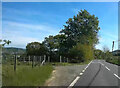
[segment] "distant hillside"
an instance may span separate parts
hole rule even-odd
[[[2,49],[2,53],[5,54],[12,54],[17,52],[19,54],[24,54],[26,51],[26,49],[19,48],[11,47],[5,47]]]

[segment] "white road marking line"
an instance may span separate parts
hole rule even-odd
[[[80,73],[80,75],[83,75],[83,73]]]
[[[106,65],[105,67],[106,69],[110,71],[110,70]]]
[[[118,78],[119,80],[120,78],[117,74],[116,74],[113,75]],[[106,69],[110,71],[110,70],[106,65],[105,67]],[[101,63],[104,67],[104,63],[103,65],[100,61],[100,65]]]
[[[85,72],[85,70],[82,70],[82,72]]]
[[[92,60],[86,67],[84,70],[86,70],[88,67],[92,62]]]
[[[81,76],[77,76],[75,80],[67,87],[70,88],[75,85],[75,84],[78,80],[80,77]],[[92,60],[86,67],[83,71],[85,71],[92,62]],[[82,72],[82,74],[83,74],[83,73]]]
[[[104,66],[104,64],[100,62],[99,63]]]
[[[106,65],[105,67],[106,69],[110,71],[110,70]],[[100,64],[104,66],[104,64],[100,62]]]
[[[120,78],[118,75],[114,74],[114,76],[116,76],[119,80]]]
[[[68,88],[69,88],[75,85],[75,84],[78,80],[80,77],[78,75],[75,80],[70,84]]]

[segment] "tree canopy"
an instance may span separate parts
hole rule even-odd
[[[66,21],[66,25],[64,25],[64,29],[63,29],[59,32],[62,33],[67,37],[66,41],[68,42],[69,46],[70,47],[71,47],[77,43],[79,42],[83,44],[92,44],[94,45],[98,43],[98,32],[100,29],[99,24],[98,17],[95,17],[95,15],[90,15],[90,13],[85,10],[81,10],[81,12],[78,12],[77,16],[72,17],[74,18],[69,18],[67,22]]]
[[[98,17],[94,16],[96,15],[91,15],[90,13],[85,10],[81,10],[76,16],[73,16],[73,18],[69,18],[64,26],[64,27],[58,34],[54,36],[50,35],[49,37],[45,37],[44,42],[43,40],[42,44],[41,44],[37,42],[32,43],[28,44],[26,48],[27,48],[28,54],[31,54],[33,52],[32,54],[38,54],[36,53],[38,52],[42,54],[45,48],[47,53],[49,55],[55,56],[54,58],[59,58],[56,56],[60,55],[61,55],[70,59],[75,58],[73,59],[79,60],[78,62],[82,60],[88,60],[92,58],[93,58],[94,47],[98,42],[98,34],[99,30],[100,30]],[[35,49],[36,52],[34,52]],[[43,46],[45,47],[40,47]]]
[[[33,43],[28,43],[26,47],[27,55],[42,55],[46,54],[46,50],[47,51],[43,44],[42,44],[38,42],[31,42]]]

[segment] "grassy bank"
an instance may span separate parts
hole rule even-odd
[[[119,59],[112,59],[108,60],[105,60],[108,62],[113,64],[120,65],[120,61],[117,60]]]
[[[62,63],[64,62],[60,63],[59,62],[51,63],[47,63],[47,65],[41,66],[37,66],[33,68],[32,68],[31,64],[29,65],[21,63],[18,65],[17,66],[16,72],[14,72],[13,65],[10,64],[12,63],[3,64],[2,69],[2,74],[3,72],[2,76],[3,86],[40,86],[44,85],[45,81],[50,77],[53,70],[52,64],[53,65],[57,66],[61,66],[76,65],[82,65],[87,64],[91,61],[84,61],[86,62],[76,63]]]
[[[2,77],[3,86],[40,86],[44,85],[45,81],[49,78],[52,72],[53,68],[51,65],[40,66],[32,68],[31,66],[19,65],[18,64],[16,72],[14,72],[13,67],[13,65],[10,65],[6,64],[2,66],[2,74],[3,72]]]

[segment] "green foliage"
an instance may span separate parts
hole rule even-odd
[[[79,62],[83,61],[81,62],[86,61],[93,59],[93,51],[91,46],[86,44],[82,44],[78,43],[77,45],[72,48],[69,52],[70,58],[71,58],[75,59]]]
[[[47,50],[44,45],[38,42],[33,42],[28,44],[27,43],[26,49],[27,55],[42,55],[46,54]]]
[[[60,32],[59,34],[54,36],[50,35],[49,37],[46,37],[42,43],[43,44],[37,43],[39,42],[34,42],[27,45],[26,50],[27,48],[27,54],[34,55],[32,54],[36,55],[41,54],[41,56],[44,52],[44,54],[48,54],[53,61],[59,61],[59,59],[57,59],[60,55],[67,58],[73,58],[79,61],[85,61],[89,59],[93,58],[93,50],[94,46],[98,43],[98,34],[99,30],[100,30],[98,17],[94,16],[96,15],[91,15],[90,13],[85,10],[81,10],[77,15],[72,18],[69,18],[64,27]],[[45,47],[40,47],[43,46]],[[47,51],[44,50],[46,49]]]
[[[2,82],[3,86],[43,86],[45,82],[50,76],[52,72],[53,69],[51,65],[48,66],[48,65],[43,66],[34,68],[27,66],[22,65],[18,65],[17,68],[16,72],[14,72],[13,67],[13,65],[9,65],[9,64],[7,65],[3,65],[2,68]]]
[[[120,61],[117,56],[113,56],[105,61],[107,61],[107,62],[118,65],[120,66]]]
[[[104,57],[104,52],[102,50],[96,49],[94,51],[94,58],[97,59],[103,59]]]
[[[45,46],[45,48],[46,46],[49,52],[55,51],[55,50],[59,45],[58,40],[53,36],[49,36],[47,39],[47,36],[43,42],[43,43]]]
[[[85,10],[80,10],[82,11],[78,13],[77,16],[72,17],[74,18],[69,18],[67,22],[65,23],[68,25],[64,25],[64,29],[61,31],[60,32],[60,33],[64,33],[67,38],[66,39],[67,43],[68,43],[66,47],[71,48],[74,44],[75,46],[77,42],[78,44],[78,42],[84,44],[93,44],[93,46],[98,43],[98,36],[97,34],[100,29],[99,26],[99,22],[97,17],[94,16],[96,15],[91,15]]]
[[[1,40],[0,38],[0,45],[5,46],[6,44],[8,45],[12,42],[9,40]],[[1,43],[2,43],[2,44],[1,45]]]

